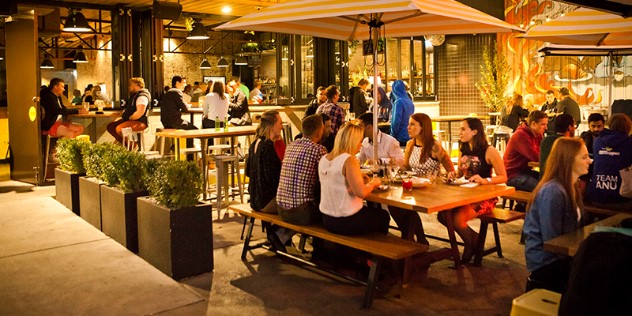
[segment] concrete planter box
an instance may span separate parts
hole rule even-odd
[[[59,169],[60,168],[55,168],[55,182],[56,200],[71,210],[74,214],[80,215],[79,188],[79,178],[86,175],[84,174],[74,173]]]
[[[211,206],[207,203],[202,203],[192,207],[173,210],[157,204],[150,198],[140,196],[137,200],[138,222],[138,234],[139,256],[166,274],[175,279],[179,279],[212,271],[214,267],[213,252],[213,241],[211,211]]]
[[[84,220],[100,230],[102,229],[101,218],[101,192],[100,187],[105,184],[96,178],[86,177],[79,177],[79,197],[81,213],[80,215]]]
[[[109,236],[134,253],[138,253],[138,236],[137,213],[137,198],[148,195],[146,191],[140,192],[125,192],[117,188],[114,188],[103,184],[100,188],[101,200],[101,221],[102,231]]]

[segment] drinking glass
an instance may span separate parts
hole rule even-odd
[[[83,108],[89,111],[90,110],[90,106],[89,102],[83,102]]]
[[[97,106],[97,108],[99,112],[103,112],[104,104],[105,103],[101,100],[96,100],[95,102]]]
[[[393,164],[389,166],[389,168],[390,178],[393,185],[395,184],[396,180],[400,167],[396,164]]]
[[[402,179],[402,186],[403,190],[407,191],[411,191],[413,186],[413,183],[412,178],[409,178],[407,177]]]

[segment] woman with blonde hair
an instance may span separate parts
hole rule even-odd
[[[527,268],[530,273],[527,285],[527,291],[536,288],[543,288],[560,293],[564,293],[570,272],[571,257],[561,256],[544,250],[544,242],[559,236],[576,230],[583,226],[585,222],[584,208],[578,179],[582,175],[587,174],[591,161],[584,143],[581,139],[564,137],[555,141],[550,155],[546,163],[545,173],[537,186],[527,207],[527,212],[523,228],[525,239],[525,253]]]
[[[501,112],[501,125],[506,126],[511,128],[515,131],[518,126],[520,125],[521,119],[528,117],[529,113],[527,109],[523,108],[523,98],[521,94],[514,93],[513,97],[505,108]]]
[[[359,161],[355,156],[361,148],[364,131],[358,123],[350,122],[342,127],[336,135],[332,152],[322,157],[319,162],[318,171],[321,188],[320,210],[323,215],[323,225],[330,232],[343,235],[360,235],[375,232],[384,234],[388,232],[390,218],[389,213],[381,209],[363,206],[363,199],[382,183],[379,179],[374,179],[366,183],[367,178],[361,173]]]

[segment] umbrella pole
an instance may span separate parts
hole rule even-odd
[[[375,27],[371,27],[370,31],[373,42],[373,107],[373,156],[376,164],[378,160],[378,119],[378,44],[379,28]]]
[[[609,104],[607,108],[608,110],[608,115],[612,114],[611,113],[611,107],[613,103],[612,96],[613,98],[613,84],[614,74],[613,67],[614,69],[613,53],[614,52],[610,51],[608,56],[609,60],[609,77],[608,98]]]

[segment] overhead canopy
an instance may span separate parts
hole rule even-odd
[[[623,55],[632,55],[632,45],[622,46],[602,46],[580,45],[562,45],[550,44],[538,50],[548,56],[596,56]]]
[[[440,34],[470,34],[506,32],[512,30],[522,31],[519,28],[454,0],[433,1],[429,0],[368,0],[364,1],[350,0],[304,0],[300,1],[291,1],[271,6],[260,11],[226,23],[216,28],[220,30],[248,30],[296,34],[341,40],[362,40],[370,38],[370,29],[368,25],[374,13],[380,13],[382,18],[378,19],[385,24],[383,33],[385,37],[398,37]]]
[[[555,44],[572,45],[592,45],[596,46],[607,45],[632,45],[632,18],[624,18],[620,16],[590,9],[581,8],[565,15],[531,28],[523,37],[527,38],[555,43]]]

